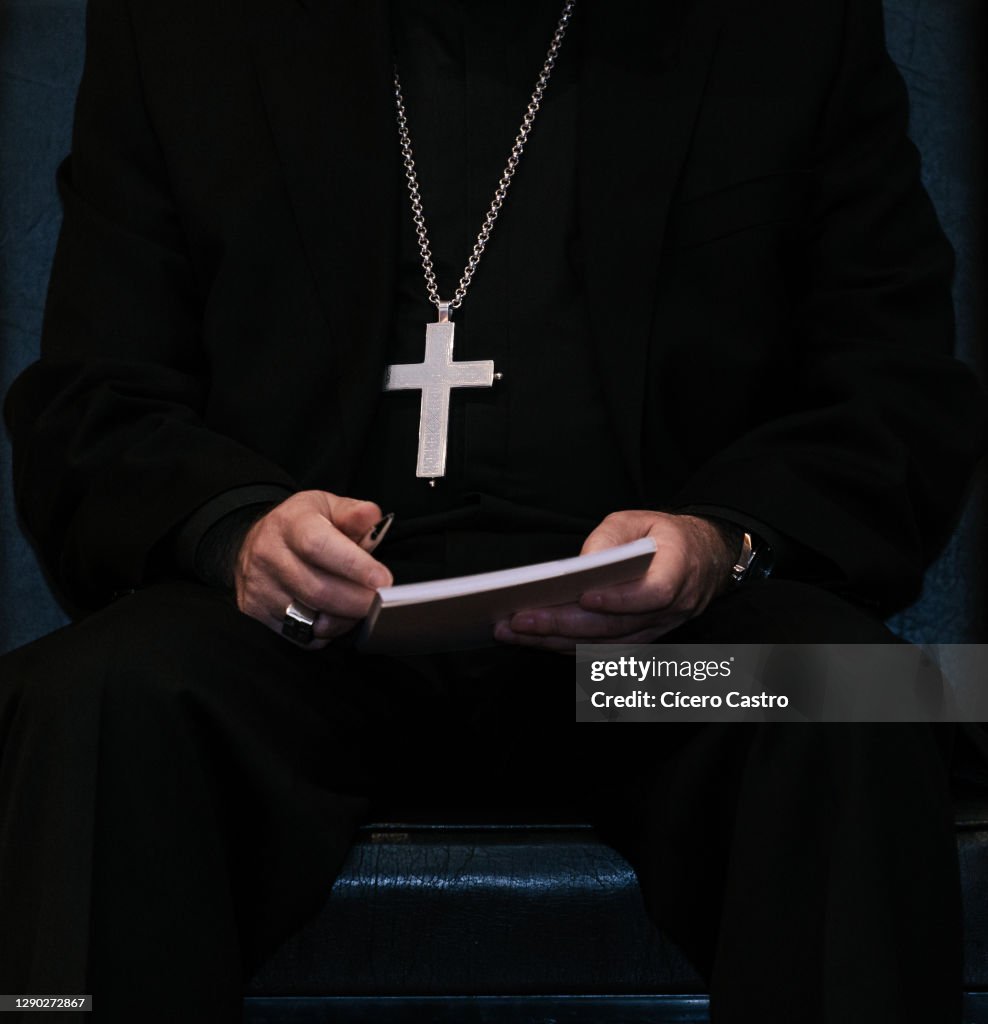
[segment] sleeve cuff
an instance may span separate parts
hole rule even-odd
[[[278,504],[292,495],[293,491],[280,485],[256,484],[231,489],[218,495],[201,506],[186,520],[177,533],[174,548],[175,559],[182,574],[189,577],[197,578],[196,556],[201,541],[211,528],[232,513],[250,506]]]
[[[842,577],[838,567],[825,557],[787,536],[775,528],[739,510],[725,506],[701,504],[692,504],[671,509],[675,513],[709,517],[723,520],[736,525],[756,537],[770,549],[771,557],[768,564],[772,574],[814,582],[837,581]]]

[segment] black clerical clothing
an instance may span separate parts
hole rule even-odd
[[[871,613],[909,600],[950,524],[983,433],[976,384],[951,356],[950,251],[919,181],[915,150],[905,137],[905,91],[883,48],[878,1],[766,2],[753,11],[713,0],[667,4],[580,3],[511,194],[457,321],[457,357],[495,359],[505,381],[454,395],[448,476],[433,493],[414,477],[415,396],[381,393],[385,365],[420,359],[429,307],[408,222],[390,80],[398,56],[442,289],[456,284],[558,15],[549,4],[411,4],[246,0],[241,8],[200,0],[90,0],[89,49],[71,156],[59,172],[65,215],[46,312],[42,359],[18,380],[7,402],[23,518],[81,623],[5,659],[0,797],[16,840],[0,847],[0,909],[25,929],[0,934],[0,986],[95,985],[110,1020],[127,1019],[141,992],[156,991],[162,1021],[194,991],[204,1021],[235,1020],[242,977],[323,901],[359,818],[403,784],[415,794],[441,792],[454,777],[464,799],[512,794],[526,784],[547,800],[563,793],[574,759],[601,767],[579,797],[637,868],[648,907],[710,978],[717,1021],[949,1020],[959,993],[959,902],[943,743],[927,728],[833,730],[711,729],[596,738],[567,720],[572,666],[553,655],[510,648],[397,661],[362,657],[343,642],[311,656],[237,611],[231,595],[193,582],[196,551],[220,524],[310,487],[377,500],[400,517],[380,556],[411,576],[452,573],[573,552],[599,516],[621,508],[692,509],[759,526],[779,550],[776,579],[732,592],[678,632],[679,639],[875,642],[891,638]],[[529,674],[545,681],[524,723],[498,702]],[[783,964],[772,990],[751,987],[758,956]]]
[[[951,358],[950,251],[919,181],[916,152],[905,136],[905,90],[883,47],[878,3],[766,4],[754,14],[711,0],[686,5],[586,4],[570,61],[578,81],[575,219],[592,357],[616,444],[610,457],[630,479],[637,508],[730,508],[787,536],[818,556],[828,581],[859,598],[893,606],[916,593],[923,566],[948,529],[981,435],[979,396],[971,373]],[[66,215],[46,312],[43,358],[16,383],[7,401],[24,520],[70,602],[86,609],[141,585],[188,517],[241,491],[251,503],[313,486],[348,495],[361,467],[394,328],[399,224],[405,207],[391,84],[393,43],[387,4],[248,0],[238,15],[216,6],[95,0],[90,11],[90,60],[81,86],[72,156],[59,175]],[[551,91],[517,185],[523,203],[526,172],[545,173],[539,144],[553,139]],[[456,395],[460,411],[510,399],[520,384],[509,377],[500,393]],[[437,254],[457,269],[476,224],[472,207],[467,226]],[[499,274],[495,237],[483,273]],[[493,299],[477,276],[477,304]],[[504,214],[508,242],[519,228]]]
[[[608,455],[616,450],[617,438],[601,387],[600,356],[590,343],[578,218],[576,165],[580,24],[570,25],[537,120],[491,240],[461,309],[454,311],[456,359],[491,359],[503,379],[490,390],[455,391],[451,401],[447,478],[433,489],[414,476],[421,399],[418,391],[381,393],[371,399],[375,411],[351,488],[397,514],[398,529],[389,538],[389,562],[399,581],[495,568],[578,553],[585,537],[611,510],[636,506],[639,494],[625,466]],[[532,5],[521,20],[494,4],[394,4],[392,32],[438,279],[451,297],[506,162],[559,15],[556,2]],[[387,363],[413,363],[422,360],[425,321],[437,319],[435,308],[429,303],[409,200],[404,194],[398,204],[398,271],[393,333],[384,352]],[[406,569],[406,549],[419,555]]]
[[[651,918],[681,947],[709,983],[714,1023],[956,1024],[961,994],[960,889],[943,749],[932,728],[924,725],[778,726],[659,726],[630,730],[589,730],[572,723],[573,664],[555,654],[511,648],[395,660],[361,656],[339,643],[313,657],[241,613],[224,592],[190,583],[162,583],[123,598],[74,626],[5,656],[0,691],[0,983],[12,991],[92,993],[100,1021],[219,1024],[241,1020],[241,988],[270,953],[323,907],[359,821],[400,809],[443,807],[482,817],[489,809],[584,814],[634,865]],[[669,639],[685,642],[886,642],[890,636],[866,614],[818,587],[771,580],[735,591]]]

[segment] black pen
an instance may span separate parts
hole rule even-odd
[[[382,542],[390,527],[395,517],[393,512],[386,515],[376,523],[370,529],[362,538],[358,543],[361,548],[369,553],[374,551],[378,545]]]

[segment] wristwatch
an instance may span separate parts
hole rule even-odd
[[[730,571],[730,576],[735,586],[739,586],[753,576],[765,578],[770,575],[772,566],[771,549],[765,542],[748,531],[743,531],[741,549],[736,561]]]

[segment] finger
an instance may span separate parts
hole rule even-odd
[[[259,609],[252,609],[249,605],[243,610],[269,629],[278,634],[286,641],[306,650],[320,650],[326,647],[333,639],[332,635],[328,634],[324,626],[320,633],[316,634],[316,627],[323,616],[319,616],[313,626],[313,638],[307,642],[291,632],[286,633],[284,627],[287,617],[287,608],[292,603],[290,599],[280,598],[288,601],[282,610],[278,611],[273,608]]]
[[[329,641],[342,635],[355,625],[358,620],[337,618],[320,611],[313,624],[313,634],[316,638]]]
[[[656,614],[640,615],[617,615],[590,611],[575,603],[551,607],[517,612],[509,618],[508,624],[512,631],[519,634],[533,636],[555,636],[605,639],[631,634],[650,627],[656,622]]]
[[[642,530],[637,522],[632,523],[629,513],[620,513],[607,516],[587,537],[581,550],[581,554],[586,554],[614,547],[624,543],[639,539],[647,534],[647,524]]]
[[[330,642],[351,631],[360,623],[361,619],[333,616],[319,611],[313,621],[312,634],[315,640],[302,646],[309,646],[316,641],[321,641],[320,648],[324,647]],[[284,635],[283,627],[286,616],[274,614],[270,617],[275,629]]]
[[[318,613],[313,623],[312,630],[313,639],[307,643],[284,633],[283,628],[287,615],[287,609],[293,603],[298,604],[298,600],[280,591],[270,593],[264,609],[253,616],[286,640],[307,650],[320,650],[325,648],[329,643],[353,629],[360,620],[351,618],[332,616],[322,612]]]
[[[518,633],[513,631],[507,621],[496,623],[494,637],[500,642],[520,646],[537,648],[562,653],[574,653],[578,644],[649,644],[681,625],[688,618],[684,616],[677,616],[642,630],[614,637],[573,637],[552,635],[546,636]]]
[[[370,610],[376,591],[344,578],[319,571],[294,558],[285,568],[278,580],[281,589],[311,608],[331,616],[357,620],[365,617]]]
[[[502,643],[569,654],[575,652],[575,643],[574,638],[554,636],[550,637],[516,633],[512,630],[506,621],[502,621],[496,624],[494,632],[494,639]]]
[[[293,555],[312,568],[334,576],[343,578],[371,590],[390,585],[393,581],[392,573],[384,565],[323,517],[314,515],[302,517],[288,526],[284,536],[284,544]]]
[[[674,608],[683,592],[684,578],[673,566],[666,565],[652,570],[639,580],[595,590],[590,590],[580,596],[579,605],[586,610],[617,615],[634,615]]]
[[[679,547],[671,545],[660,545],[645,575],[636,580],[597,589],[591,588],[580,597],[579,604],[585,609],[616,614],[639,614],[676,608],[683,600],[689,580],[688,561],[685,554]]]
[[[329,511],[331,521],[342,533],[355,542],[359,542],[366,534],[382,517],[382,509],[375,502],[330,494],[327,494]]]
[[[363,620],[350,618],[331,616],[324,613],[319,613],[313,624],[313,635],[316,641],[322,641],[320,648],[325,646],[330,642],[352,631]]]
[[[661,637],[671,632],[689,620],[690,616],[686,615],[677,615],[668,617],[643,630],[623,636],[607,639],[596,639],[590,638],[578,642],[585,643],[603,643],[619,645],[630,644],[651,644]]]

